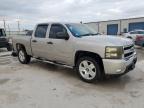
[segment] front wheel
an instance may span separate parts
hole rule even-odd
[[[76,69],[80,78],[84,81],[90,83],[94,82],[96,80],[100,79],[101,75],[102,75],[101,70],[101,66],[100,68],[99,63],[96,59],[89,57],[83,57],[79,59],[76,65]]]
[[[19,61],[23,64],[28,64],[30,62],[31,58],[29,55],[27,55],[26,51],[23,49],[19,49],[18,53],[18,57]]]

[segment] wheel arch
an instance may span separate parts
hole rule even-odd
[[[104,67],[103,63],[102,58],[99,54],[88,51],[84,51],[80,50],[81,51],[77,51],[75,54],[75,61],[74,59],[75,66],[77,62],[80,57],[84,57],[85,56],[95,58],[93,59],[98,60],[99,64],[100,65],[103,72],[104,74]]]
[[[19,49],[22,49],[26,51],[26,49],[24,45],[20,43],[17,43],[16,46],[17,53]]]

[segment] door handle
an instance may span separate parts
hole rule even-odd
[[[53,42],[47,42],[47,44],[53,44]]]
[[[31,41],[36,43],[37,41],[38,40],[33,40]]]

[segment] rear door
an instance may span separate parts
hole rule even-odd
[[[48,24],[41,24],[37,26],[34,34],[33,35],[31,40],[31,44],[33,56],[39,57],[43,57],[41,58],[45,57],[45,55],[47,52],[47,46],[46,48],[47,44],[47,40],[46,39],[47,35],[46,37],[48,29]]]

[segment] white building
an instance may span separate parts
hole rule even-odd
[[[137,29],[144,29],[144,17],[140,17],[138,18],[132,18],[126,19],[112,20],[106,21],[94,22],[84,23],[86,24],[94,29],[100,33],[111,35],[118,35],[122,33],[123,33]]]

